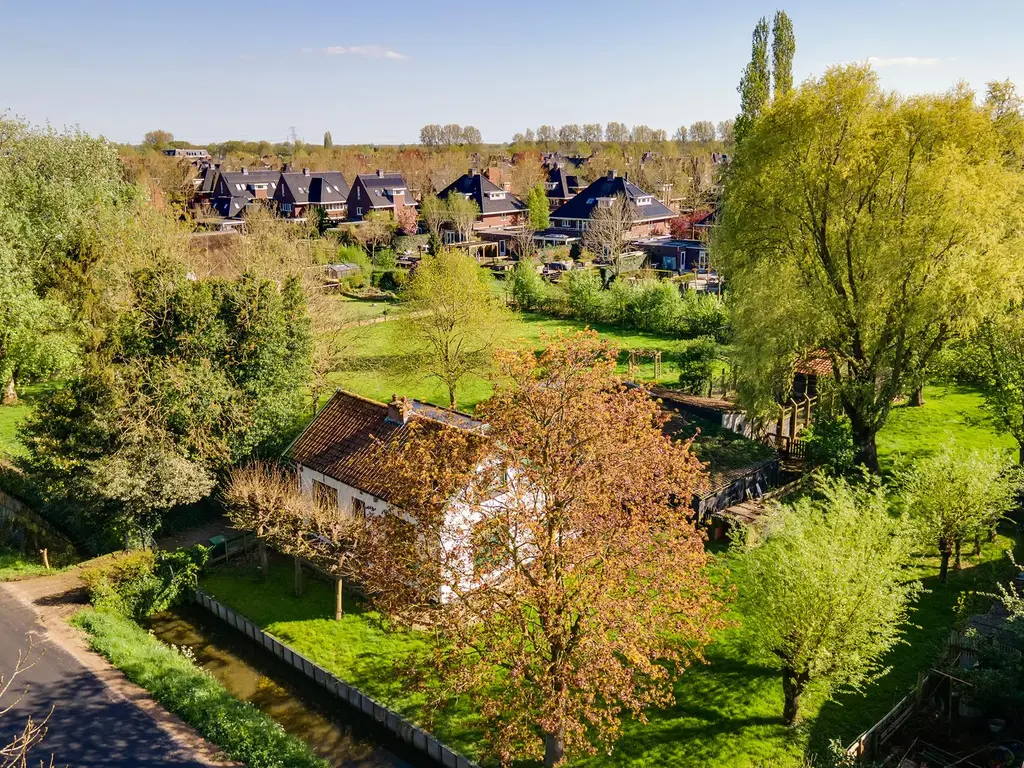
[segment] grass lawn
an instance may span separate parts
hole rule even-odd
[[[479,723],[467,701],[454,702],[444,710],[437,723],[430,722],[423,710],[430,690],[410,686],[410,673],[402,673],[412,664],[420,667],[428,658],[431,649],[429,635],[417,632],[387,632],[380,626],[378,614],[364,611],[356,600],[346,595],[345,606],[346,614],[341,622],[333,620],[335,599],[333,585],[305,576],[303,597],[295,598],[293,588],[293,570],[290,562],[274,559],[266,582],[259,582],[256,569],[242,565],[229,565],[213,570],[202,577],[200,585],[202,589],[240,612],[285,643],[364,692],[427,728],[451,747],[471,756],[476,754],[474,746],[482,736]]]
[[[37,402],[45,398],[61,386],[61,382],[42,382],[19,387],[19,400],[17,404],[5,406],[0,405],[0,459],[21,453],[24,449],[17,437],[17,427],[21,422],[32,410]]]
[[[448,405],[447,391],[440,382],[416,369],[415,358],[407,350],[402,326],[398,323],[387,322],[351,330],[349,362],[332,377],[334,385],[380,401],[389,401],[393,394],[404,395],[443,405]],[[593,329],[614,342],[623,352],[620,356],[620,370],[625,373],[628,368],[628,349],[655,349],[663,352],[661,383],[675,383],[678,379],[677,355],[692,342],[662,335],[626,330],[594,324]],[[541,347],[544,334],[570,333],[587,328],[587,323],[530,314],[515,315],[504,333],[501,344],[504,348]],[[471,411],[492,393],[491,383],[480,376],[469,376],[461,383],[457,405],[461,410]],[[647,360],[638,365],[638,378],[647,381],[654,380],[654,362]]]
[[[921,407],[897,406],[893,408],[887,423],[878,436],[878,453],[883,469],[890,467],[898,455],[912,460],[930,454],[951,441],[964,448],[986,450],[998,448],[1015,457],[1017,446],[1016,440],[995,423],[986,409],[983,396],[976,389],[954,385],[930,386],[925,388],[925,405]]]

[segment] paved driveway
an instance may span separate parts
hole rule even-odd
[[[45,741],[31,753],[32,766],[53,754],[55,766],[70,766],[74,768],[142,768],[161,766],[180,768],[207,768],[211,764],[187,753],[144,711],[129,699],[114,693],[91,671],[65,650],[47,638],[46,631],[32,610],[14,597],[0,585],[0,674],[9,675],[17,661],[19,651],[27,648],[31,638],[33,667],[18,677],[17,691],[27,691],[21,701],[0,720],[0,744],[6,744],[23,727],[27,714],[41,719],[53,708]],[[16,697],[9,694],[1,705],[11,704]]]

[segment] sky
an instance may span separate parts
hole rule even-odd
[[[754,0],[691,1],[519,0],[513,3],[412,0],[305,2],[151,2],[112,0],[0,0],[0,112],[56,127],[71,126],[121,142],[139,142],[146,131],[159,128],[196,144],[230,139],[284,141],[293,127],[302,140],[318,143],[329,129],[335,143],[414,143],[424,123],[476,125],[487,142],[509,141],[514,133],[537,125],[617,121],[673,130],[681,124],[735,117],[739,103],[736,85],[750,54],[750,35],[759,16],[772,16],[778,6]],[[871,60],[884,86],[907,93],[943,91],[962,79],[980,91],[988,80],[1010,78],[1024,86],[1024,0],[785,0],[796,34],[795,80],[819,75],[831,64]]]

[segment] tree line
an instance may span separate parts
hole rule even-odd
[[[603,126],[599,123],[577,124],[568,124],[560,126],[542,125],[535,130],[531,128],[513,134],[512,143],[516,145],[537,143],[544,144],[560,143],[568,145],[582,143],[590,144],[604,142],[623,144],[648,144],[663,143],[669,140],[669,134],[664,130],[642,125],[630,127],[623,123],[612,121]],[[711,121],[697,121],[689,126],[683,125],[677,128],[672,135],[672,140],[679,143],[691,142],[707,144],[718,139],[725,143],[732,143],[733,121],[727,120],[716,124]]]

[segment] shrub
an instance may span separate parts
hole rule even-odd
[[[510,277],[510,289],[512,298],[518,308],[527,311],[537,308],[544,303],[546,296],[544,281],[538,273],[535,265],[530,259],[524,259],[517,263]]]
[[[811,426],[804,431],[802,437],[805,447],[807,461],[831,474],[842,475],[852,471],[854,464],[854,450],[851,425],[848,419],[844,416],[819,413]]]
[[[713,374],[713,363],[716,358],[717,348],[715,340],[709,337],[702,337],[695,340],[681,351],[677,359],[680,370],[679,382],[683,391],[699,394],[708,388]]]
[[[86,609],[73,617],[72,623],[90,634],[90,647],[105,657],[131,680],[149,691],[160,704],[197,729],[203,737],[216,744],[232,759],[253,768],[326,768],[327,764],[315,756],[307,744],[285,732],[281,726],[250,703],[242,701],[228,693],[215,679],[199,668],[182,652],[161,642],[138,626],[115,614]]]
[[[155,553],[148,550],[131,551],[87,571],[82,575],[90,593],[90,600],[97,608],[138,621],[168,608],[182,601],[197,586],[199,573],[208,556],[208,549],[198,545],[190,549]]]
[[[728,308],[724,300],[717,295],[693,291],[688,291],[681,295],[675,332],[686,338],[695,338],[701,336],[711,336],[721,343],[727,343],[730,330],[730,317]]]
[[[602,319],[604,303],[600,278],[592,269],[566,272],[561,281],[564,288],[566,304],[570,314],[586,322],[594,322]]]

